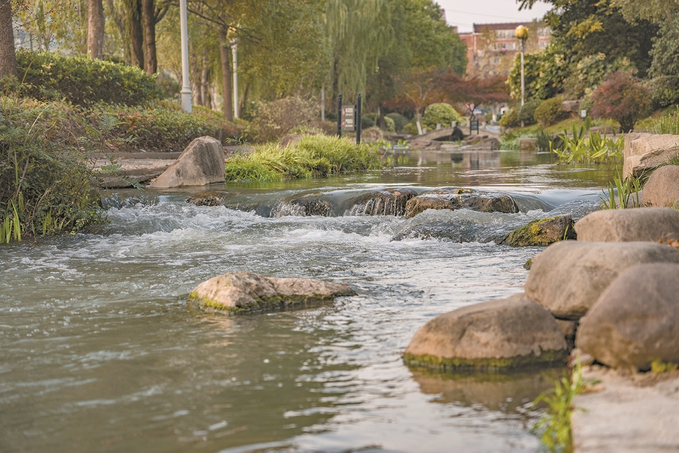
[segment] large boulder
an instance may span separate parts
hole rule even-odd
[[[577,347],[590,354],[600,362],[614,368],[627,368],[648,369],[654,360],[679,363],[679,264],[655,263],[634,266],[625,270],[612,282],[582,319],[576,337]]]
[[[644,188],[644,204],[648,206],[661,207],[679,208],[679,166],[673,165],[664,166],[655,170],[648,180]]]
[[[406,205],[406,218],[410,218],[428,209],[447,209],[451,210],[466,209],[483,212],[491,212],[514,213],[518,212],[518,208],[515,202],[509,195],[500,193],[484,192],[473,189],[451,187],[447,187],[429,191],[422,194],[409,200]]]
[[[340,296],[349,296],[357,294],[346,284],[340,284],[305,278],[283,278],[267,277],[248,272],[241,271],[226,274],[207,280],[196,287],[189,295],[189,302],[209,311],[215,311],[227,313],[259,312],[277,310],[302,306],[315,302],[331,300]]]
[[[211,137],[206,136],[194,139],[179,157],[177,161],[164,171],[149,187],[161,189],[188,186],[196,186],[225,181],[225,161],[223,147],[219,141]]]
[[[416,332],[405,352],[404,359],[410,365],[427,367],[445,371],[468,368],[497,370],[539,364],[564,362],[568,354],[566,341],[553,316],[546,310],[527,298],[523,293],[505,299],[489,301],[461,308],[438,316],[428,322]]]
[[[535,220],[513,231],[499,241],[498,243],[513,246],[546,246],[558,241],[576,238],[575,232],[573,228],[573,221],[570,215],[562,216]]]
[[[679,155],[679,136],[675,135],[661,134],[634,133],[628,134],[625,138],[623,174],[623,178],[627,178],[633,176],[638,176],[645,171],[652,170],[667,163],[672,158]]]
[[[679,211],[668,208],[631,208],[629,209],[615,209],[595,211],[580,219],[575,225],[578,241],[591,242],[613,242],[656,241],[660,239],[679,239]],[[643,196],[647,197],[646,191]]]
[[[577,241],[562,241],[551,245],[533,259],[529,275],[524,286],[527,296],[549,310],[556,318],[576,320],[583,316],[594,304],[600,295],[621,272],[634,265],[645,263],[679,263],[679,250],[662,244],[646,242],[602,243],[588,243]]]

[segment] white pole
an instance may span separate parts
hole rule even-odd
[[[525,43],[525,39],[522,39],[521,42],[521,106],[523,106],[525,102],[525,87],[524,66],[524,59]]]
[[[238,105],[239,107],[238,90],[238,86],[237,63],[237,41],[234,40],[232,44],[233,64],[233,102],[234,118],[239,119],[239,112]]]
[[[188,47],[187,9],[187,0],[180,0],[180,17],[181,39],[182,72],[182,80],[181,99],[182,109],[189,114],[192,110],[192,99],[189,78]]]

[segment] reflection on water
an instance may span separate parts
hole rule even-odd
[[[302,194],[317,193],[339,201],[366,190],[410,186],[417,190],[443,185],[467,185],[505,188],[516,194],[524,212],[513,214],[429,212],[408,220],[395,216],[268,217],[223,207],[198,207],[186,203],[187,192],[118,191],[109,198],[108,224],[90,233],[0,246],[0,452],[112,452],[259,451],[538,452],[539,442],[527,429],[537,416],[523,403],[545,384],[535,375],[504,382],[434,376],[408,370],[400,356],[416,330],[432,317],[459,307],[520,292],[527,273],[521,265],[540,248],[510,248],[481,240],[553,211],[592,209],[605,169],[554,168],[550,165],[505,164],[501,153],[498,167],[456,168],[451,164],[394,167],[386,171],[309,181],[214,186],[210,189],[253,203],[272,203]],[[351,285],[360,295],[308,310],[235,317],[208,315],[187,308],[185,295],[202,281],[227,271],[248,270],[266,275],[322,278]],[[457,243],[448,236],[420,233],[433,226],[442,230],[461,227],[471,242]]]

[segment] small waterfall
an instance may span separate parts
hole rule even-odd
[[[306,216],[306,211],[305,207],[300,205],[287,202],[278,202],[270,212],[269,217],[278,218],[288,216]]]

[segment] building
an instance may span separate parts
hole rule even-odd
[[[535,21],[533,22],[498,23],[486,24],[473,24],[473,32],[459,33],[460,38],[467,46],[467,53],[468,59],[467,74],[480,76],[501,75],[508,75],[515,57],[520,50],[519,40],[515,36],[515,31],[518,26],[524,26],[530,29],[529,39],[526,44],[526,52],[537,52],[543,50],[549,45],[551,34],[550,28],[542,23]]]

